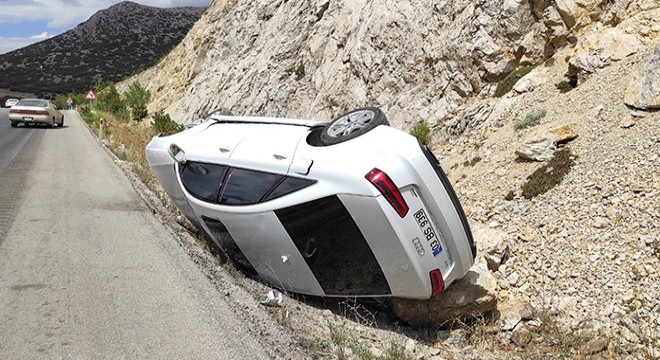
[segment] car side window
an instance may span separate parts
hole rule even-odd
[[[272,200],[302,189],[315,183],[314,180],[290,177],[253,170],[234,168],[222,165],[192,162],[188,162],[180,168],[181,180],[186,190],[200,200],[227,205],[249,205]]]
[[[245,205],[254,204],[260,202],[269,191],[280,182],[283,176],[279,175],[243,169],[233,169],[230,173],[223,191],[220,203],[228,205]]]
[[[186,190],[199,199],[213,202],[217,202],[219,191],[227,171],[227,166],[211,164],[188,162],[181,171],[181,179]]]
[[[271,193],[267,195],[264,201],[268,201],[291,193],[302,189],[315,183],[315,181],[304,179],[291,177],[287,177]]]

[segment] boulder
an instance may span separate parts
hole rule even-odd
[[[549,135],[555,143],[560,144],[568,142],[578,137],[578,136],[569,125],[564,125],[560,127],[549,131]]]
[[[537,140],[522,146],[514,152],[518,157],[525,160],[538,161],[546,161],[552,159],[556,150],[556,145],[553,139],[549,138],[541,140]]]
[[[457,136],[463,133],[468,128],[474,128],[486,120],[492,111],[492,107],[485,103],[478,102],[462,111],[453,119],[448,122],[445,126],[448,133]]]
[[[569,61],[569,76],[578,75],[591,74],[615,61],[619,61],[634,53],[638,52],[642,47],[640,40],[635,36],[627,33],[617,28],[600,29],[596,27],[591,33],[587,34],[584,38],[577,46],[574,55]]]
[[[567,27],[570,28],[575,25],[576,17],[576,5],[574,0],[557,0],[555,1],[557,9]]]
[[[463,279],[456,281],[445,290],[441,295],[434,299],[424,300],[404,299],[396,298],[392,300],[394,313],[401,319],[411,324],[420,325],[430,325],[439,326],[488,317],[494,315],[497,309],[497,283],[493,274],[489,271],[484,258],[479,256],[476,263]]]
[[[650,54],[634,73],[635,75],[629,83],[624,98],[625,104],[640,109],[660,109],[660,46],[656,46]]]
[[[531,320],[535,312],[533,307],[527,302],[520,299],[510,298],[497,304],[497,308],[499,315],[500,328],[504,331],[510,331],[517,327],[522,321]]]
[[[489,270],[494,272],[498,270],[501,264],[503,264],[510,255],[510,250],[508,245],[506,242],[506,233],[502,231],[483,225],[477,224],[470,227],[474,238],[479,247],[479,252],[485,259]]]

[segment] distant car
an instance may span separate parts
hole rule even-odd
[[[191,127],[175,135],[154,137],[146,147],[146,153],[151,169],[174,202],[191,222],[210,236],[239,267],[276,287],[298,293],[331,297],[395,297],[425,299],[435,297],[454,281],[465,276],[475,260],[476,249],[466,217],[448,179],[430,149],[412,136],[389,126],[384,114],[378,108],[362,108],[347,113],[329,123],[279,118],[227,116],[216,113],[194,123]]]
[[[19,100],[17,99],[11,98],[6,100],[5,105],[6,108],[9,108],[16,104]]]
[[[21,122],[25,126],[36,124],[44,124],[53,128],[56,124],[61,128],[64,124],[64,116],[51,101],[43,99],[22,99],[12,106],[9,112],[9,119],[12,127],[17,127]]]

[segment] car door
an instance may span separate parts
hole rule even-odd
[[[276,124],[261,124],[257,126],[252,125],[254,128],[235,148],[230,157],[232,166],[241,167],[279,174],[286,175],[293,161],[297,145],[301,138],[307,134],[307,127]]]
[[[221,164],[239,168],[243,168],[285,175],[287,174],[292,163],[297,145],[301,138],[306,136],[308,128],[301,126],[274,124],[244,123],[219,123],[211,126],[206,130],[179,145],[186,153],[189,159],[203,162]]]

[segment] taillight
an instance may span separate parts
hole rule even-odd
[[[19,114],[39,115],[48,115],[48,111],[34,110],[26,110],[10,109],[10,113]]]
[[[364,177],[370,182],[379,190],[401,218],[405,217],[409,209],[401,193],[396,185],[386,173],[376,168],[374,168]]]
[[[431,298],[434,298],[441,294],[444,289],[444,282],[442,276],[442,275],[439,269],[435,269],[430,272],[430,278],[432,287],[432,291]]]

